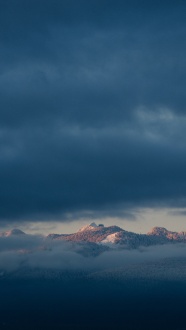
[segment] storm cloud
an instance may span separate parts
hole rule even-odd
[[[146,1],[88,1],[44,1],[8,1],[0,0],[1,8],[0,16],[1,26],[0,50],[1,54],[0,76],[0,221],[52,219],[65,221],[80,217],[87,212],[92,215],[121,215],[137,207],[166,206],[185,207],[186,191],[186,149],[184,141],[186,137],[185,90],[186,77],[185,72],[186,47],[185,40],[186,25],[184,16],[185,6],[184,1],[157,1],[153,4]]]

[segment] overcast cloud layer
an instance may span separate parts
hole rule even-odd
[[[186,191],[186,112],[185,108],[186,100],[185,88],[186,82],[186,40],[185,1],[104,1],[16,0],[0,0],[0,52],[1,56],[0,67],[0,220],[71,219],[81,215],[88,211],[93,214],[117,215],[137,207],[164,206],[185,207]]]

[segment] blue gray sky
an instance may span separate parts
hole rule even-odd
[[[72,221],[84,221],[90,219],[97,219],[110,222],[127,221],[137,228],[142,221],[148,227],[147,213],[160,212],[166,213],[167,227],[174,226],[184,225],[186,202],[186,106],[186,38],[185,1],[135,1],[36,0],[0,0],[0,179],[0,221],[3,226],[11,226],[21,222],[35,224],[50,221],[50,224],[59,221],[66,225]]]

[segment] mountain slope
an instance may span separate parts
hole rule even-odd
[[[162,227],[154,227],[151,231],[146,234],[139,234],[132,232],[127,231],[117,226],[113,226],[105,227],[102,225],[97,225],[94,223],[90,223],[92,224],[82,227],[78,232],[71,234],[61,234],[63,235],[56,234],[52,234],[48,235],[48,238],[59,240],[69,241],[76,242],[92,242],[97,243],[111,247],[130,248],[137,248],[141,246],[148,246],[162,244],[173,243],[186,242],[186,233],[184,232],[179,233],[170,231]]]
[[[80,229],[79,231],[73,234],[65,235],[61,235],[55,238],[55,239],[60,240],[62,239],[63,240],[79,242],[81,241],[88,242],[95,242],[97,243],[103,241],[108,235],[113,234],[124,230],[117,226],[113,226],[105,227],[102,225],[100,225],[98,226],[93,223]]]
[[[0,237],[8,237],[13,236],[26,235],[24,232],[19,229],[12,229],[12,230],[4,232],[2,232],[0,233]]]

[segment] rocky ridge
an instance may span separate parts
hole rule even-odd
[[[135,249],[141,246],[147,246],[178,243],[186,243],[186,232],[176,232],[170,231],[165,228],[161,227],[155,227],[150,231],[146,234],[140,234],[128,231],[125,230],[115,225],[106,227],[103,224],[97,225],[94,222],[90,224],[81,228],[77,232],[70,234],[49,234],[46,238],[47,242],[49,240],[58,242],[59,241],[67,242],[77,244],[81,247],[80,250],[87,249],[88,244],[89,246],[87,251],[91,251],[91,247],[95,251],[99,251],[98,254],[108,248],[124,248]],[[13,229],[8,231],[0,233],[0,237],[4,238],[9,237],[17,237],[24,236],[26,239],[27,235],[19,229]]]
[[[82,228],[77,232],[72,234],[51,234],[47,237],[56,240],[70,241],[73,242],[95,243],[108,246],[111,248],[113,247],[128,248],[137,248],[141,246],[148,246],[161,244],[176,243],[186,242],[186,232],[174,232],[170,231],[165,228],[161,227],[154,227],[151,231],[146,234],[140,234],[132,232],[127,231],[117,226],[113,226],[105,227],[102,225],[97,225],[94,223],[93,223]]]

